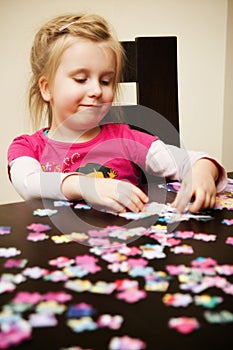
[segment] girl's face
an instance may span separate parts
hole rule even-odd
[[[42,76],[40,85],[43,98],[50,102],[52,110],[52,124],[50,130],[54,131],[61,123],[69,125],[73,129],[81,131],[89,130],[97,126],[104,116],[110,107],[114,97],[114,85],[116,65],[114,53],[104,42],[98,43],[87,40],[80,39],[64,51],[53,81],[52,85]]]

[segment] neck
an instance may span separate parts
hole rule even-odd
[[[54,140],[63,142],[76,143],[80,143],[89,141],[97,136],[100,132],[101,128],[97,126],[89,130],[75,130],[69,129],[64,126],[55,129],[51,127],[48,133],[48,137]]]

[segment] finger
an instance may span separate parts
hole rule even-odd
[[[215,205],[216,197],[215,193],[213,194],[207,194],[206,197],[206,201],[203,208],[213,208]]]
[[[181,213],[182,212],[187,211],[188,206],[191,200],[194,195],[194,190],[193,192],[192,186],[190,181],[184,181],[181,185],[179,192],[178,192],[174,201],[172,204],[172,207],[176,208],[177,211]]]
[[[190,212],[195,213],[199,212],[201,209],[206,208],[209,206],[209,196],[205,193],[201,191],[200,191],[195,194],[194,200],[189,209]]]
[[[116,213],[124,212],[125,210],[125,206],[121,203],[113,199],[104,199],[101,204],[99,203],[92,203],[91,205],[93,209],[100,211],[107,211],[111,212]]]
[[[140,189],[137,187],[131,184],[126,184],[129,185],[126,191],[127,194],[130,199],[131,197],[131,200],[138,199],[142,202],[145,203],[147,203],[149,200],[148,196]]]
[[[132,202],[132,195],[130,199],[125,193],[119,195],[119,192],[117,198],[113,197],[105,200],[104,203],[104,210],[110,211],[118,213],[121,213],[126,211],[126,209],[137,212],[144,206],[144,202],[143,204],[139,204],[141,203],[135,199],[135,203],[133,200]]]
[[[136,189],[135,193],[134,191],[133,191],[130,203],[130,210],[138,212],[143,210],[143,209],[145,205],[149,200],[147,196],[139,189]]]
[[[142,211],[145,205],[145,203],[140,200],[141,199],[136,196],[134,197],[136,198],[133,198],[129,199],[127,205],[126,203],[126,207],[131,211],[134,212],[138,212]]]
[[[175,199],[171,205],[172,207],[176,208],[177,212],[184,212],[188,205],[190,201],[191,197],[191,196],[187,194],[189,193],[185,193],[185,191],[179,191]]]
[[[127,208],[132,211],[137,212],[142,211],[144,207],[145,203],[147,203],[149,200],[148,196],[142,191],[138,188],[137,187],[127,183],[122,186],[119,187],[119,194],[118,201]]]
[[[216,203],[216,194],[214,194],[211,198],[210,204],[210,208],[214,208]]]
[[[143,203],[148,203],[149,199],[149,197],[140,189],[136,187],[136,193],[137,195]]]
[[[210,199],[209,208],[213,208],[215,206],[216,200],[217,191],[216,193],[216,188],[214,185],[214,189],[210,195]]]

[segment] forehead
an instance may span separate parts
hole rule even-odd
[[[108,42],[96,42],[89,40],[85,40],[79,39],[71,44],[63,53],[61,57],[60,65],[64,67],[69,67],[70,69],[74,69],[80,67],[100,67],[98,69],[115,70],[116,60],[115,55],[113,51]]]

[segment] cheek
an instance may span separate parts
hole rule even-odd
[[[113,89],[109,89],[109,90],[105,92],[104,96],[105,98],[105,102],[110,102],[110,103],[112,102],[114,98],[114,94]]]
[[[77,88],[77,84],[71,79],[62,78],[64,79],[59,78],[61,79],[57,79],[54,84],[54,98],[56,95],[57,100],[61,99],[72,102],[71,101],[82,97],[82,89]]]
[[[82,100],[83,96],[83,94],[79,91],[76,90],[78,89],[72,89],[72,87],[66,87],[68,88],[64,88],[62,92],[58,95],[57,96],[57,103],[63,105],[63,107],[70,108],[77,107],[77,104]]]

